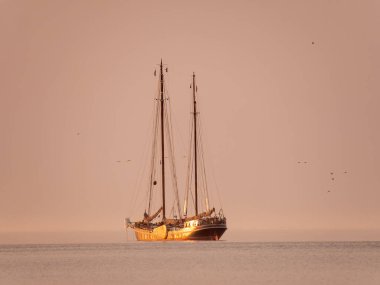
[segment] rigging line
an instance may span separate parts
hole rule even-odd
[[[181,209],[179,196],[178,189],[178,180],[176,172],[175,161],[174,157],[175,159],[174,152],[175,154],[174,135],[173,128],[176,128],[176,132],[177,130],[176,120],[174,120],[174,124],[172,117],[176,114],[172,111],[171,104],[171,100],[168,100],[169,110],[170,110],[168,118],[169,124],[171,125],[167,128],[171,130],[170,136],[170,140],[172,149],[172,153],[173,159],[172,158],[173,163],[172,168],[173,166],[173,173],[175,177],[175,184],[176,182],[175,189],[175,195],[177,199],[176,202],[177,200],[178,215],[181,216]],[[179,134],[182,144],[182,149],[184,149],[183,145],[183,140],[181,134],[178,127],[178,132],[175,133]],[[167,93],[168,97],[170,97],[168,91]]]
[[[196,155],[198,159],[197,167],[198,173],[198,184],[197,186],[199,191],[198,193],[199,199],[197,200],[203,201],[204,199],[204,203],[202,203],[198,204],[198,207],[201,207],[201,211],[204,211],[205,209],[208,210],[208,202],[207,187],[205,187],[205,178],[203,174],[204,170],[204,158],[202,161],[202,150],[203,152],[202,146],[201,131],[199,127],[200,125],[200,120],[199,105],[198,107],[197,114],[194,114],[197,116],[196,125],[197,126],[195,135],[197,139],[196,140],[197,147],[196,148]]]
[[[193,195],[193,191],[191,191],[192,187],[193,177],[193,171],[194,165],[193,161],[194,157],[192,149],[193,149],[193,140],[191,135],[191,143],[188,145],[190,146],[189,151],[190,152],[189,157],[188,175],[187,194],[187,213],[188,211],[189,205],[190,205],[188,196],[190,192],[190,196],[192,204],[190,204],[194,206],[194,212],[195,210],[195,200]]]
[[[145,201],[147,201],[147,206],[146,204],[145,211],[147,207],[148,209],[148,215],[150,215],[151,209],[152,187],[151,189],[152,185],[151,181],[154,170],[155,158],[156,160],[155,155],[157,140],[158,123],[157,121],[159,117],[158,116],[158,110],[159,106],[157,103],[158,101],[156,100],[156,112],[155,110],[156,117],[153,121],[152,137],[153,139],[152,141],[150,163],[150,170],[148,173],[148,178],[146,188]]]
[[[205,153],[203,143],[203,129],[200,116],[199,117],[199,129],[199,139],[200,145],[199,145],[201,161],[201,167],[202,167],[201,171],[203,175],[203,181],[202,181],[204,185],[205,197],[206,208],[207,212],[209,209],[209,195],[207,179],[206,171],[206,167],[204,153]]]
[[[190,203],[189,198],[189,192],[190,194],[190,198],[192,198],[192,203],[194,204],[195,200],[194,202],[193,192],[191,191],[192,187],[193,169],[193,155],[191,154],[188,156],[192,159],[190,159],[190,164],[188,170],[188,174],[189,178],[188,179],[188,183],[186,191],[186,202],[187,206],[186,211],[187,214]]]
[[[195,213],[196,211],[196,204],[195,206],[196,201],[192,190],[193,184],[193,178],[195,179],[194,175],[195,168],[195,164],[194,162],[196,154],[193,152],[194,144],[194,136],[197,134],[194,134],[194,127],[195,129],[194,120],[194,109],[193,100],[194,102],[193,92],[191,92],[191,96],[189,96],[190,101],[189,108],[189,113],[192,114],[190,117],[190,129],[189,127],[190,132],[189,139],[190,137],[189,150],[189,165],[188,169],[189,177],[187,188],[187,205],[190,205],[188,198],[188,192],[190,192],[190,196],[192,203],[194,211]],[[193,83],[191,89],[196,88]]]
[[[205,137],[205,133],[203,129],[203,124],[201,116],[199,116],[199,127],[202,145],[201,144],[202,153],[202,157],[204,169],[204,174],[206,185],[206,190],[207,196],[210,202],[209,196],[211,196],[211,201],[214,201],[213,192],[214,191],[209,191],[209,185],[206,172],[206,161],[207,159],[208,167],[208,171],[211,167],[212,174],[212,176],[214,183],[215,187],[218,201],[221,207],[222,207],[222,202],[220,196],[220,192],[217,184],[216,183],[214,168],[212,164],[212,161],[209,155],[208,156],[206,151],[205,153],[205,148],[208,149],[207,146],[207,138]],[[201,102],[202,98],[203,97],[199,96],[201,97]]]
[[[154,122],[154,127],[153,140],[151,158],[150,176],[148,188],[149,190],[149,198],[148,211],[148,215],[152,214],[151,213],[152,192],[153,188],[156,185],[153,183],[156,172],[156,159],[158,135],[159,115],[159,105],[160,104],[156,103],[156,118]]]
[[[213,161],[210,156],[206,154],[208,163],[210,167],[208,168],[211,169],[211,173],[215,187],[218,201],[222,209],[223,207],[223,205],[222,200],[220,194],[220,190],[218,186],[218,184],[216,178],[215,172],[215,168],[213,164]],[[208,150],[208,143],[207,138],[204,134],[204,141],[203,141],[206,146],[205,146]]]
[[[208,186],[206,170],[206,162],[205,155],[204,146],[203,143],[201,147],[202,149],[202,158],[204,166],[204,175],[206,186],[206,191],[208,200],[210,201],[210,197],[209,196],[211,192],[211,198],[213,201],[213,193],[208,190]],[[204,132],[203,129],[203,125],[200,119],[200,134],[202,138],[202,143],[203,141],[203,136]],[[209,207],[209,204],[208,205]]]
[[[177,120],[174,119],[174,120],[171,118],[175,118],[175,112],[171,111],[170,116],[170,127],[172,131],[171,132],[173,139],[171,140],[174,140],[174,135],[172,134],[176,134],[176,138],[180,138],[180,154],[181,159],[184,153],[186,154],[185,150],[186,148],[184,147],[185,145],[183,141],[183,138],[179,126],[178,128]],[[174,148],[178,146],[178,144],[176,144],[172,143],[173,146],[173,153],[175,153],[175,149]],[[179,162],[182,168],[183,163],[182,158]],[[180,206],[181,201],[179,198],[179,194],[178,196],[178,201],[179,201],[178,205]],[[169,101],[170,108],[172,111],[170,99]],[[179,212],[179,216],[181,216],[181,212]],[[174,168],[177,169],[177,167]],[[178,155],[178,150],[177,153]],[[178,183],[178,178],[177,181]],[[177,188],[178,190],[178,185]]]
[[[197,135],[199,139],[198,141],[199,141],[198,147],[199,151],[198,154],[201,159],[200,160],[200,171],[202,179],[203,191],[205,205],[207,210],[209,209],[210,193],[212,199],[212,192],[209,191],[207,179],[206,167],[205,150],[204,152],[205,147],[203,143],[203,133],[204,135],[202,120],[202,116],[200,116],[200,111],[199,114],[197,122],[197,127],[198,131]],[[198,100],[200,103],[198,107],[199,110],[201,110],[203,104],[202,103],[202,96],[198,96]]]
[[[157,148],[159,120],[159,106],[160,108],[157,98],[158,100],[159,94],[159,83],[157,86],[157,91],[155,101],[155,107],[156,105],[155,114],[155,118],[153,122],[152,140],[150,166],[150,170],[148,174],[149,179],[147,181],[148,185],[147,186],[148,192],[146,201],[148,201],[148,215],[150,215],[151,209],[152,194],[153,180],[155,172],[155,165]]]
[[[190,192],[190,196],[192,203],[193,207],[194,205],[193,211],[194,209],[194,214],[195,212],[195,200],[194,196],[193,191],[188,191]]]
[[[132,197],[130,200],[130,204],[132,205],[132,217],[134,214],[136,209],[137,201],[138,199],[139,201],[140,193],[142,193],[138,190],[141,188],[142,178],[142,173],[144,173],[146,168],[146,163],[141,166],[136,180]],[[139,161],[143,161],[145,160],[141,160]],[[144,154],[143,156],[145,156]]]
[[[173,128],[174,126],[176,137],[180,137],[180,144],[182,149],[181,153],[183,153],[183,149],[184,151],[186,147],[185,146],[183,138],[181,131],[181,127],[180,129],[177,123],[177,120],[172,120],[172,117],[176,118],[175,112],[171,107],[171,100],[168,100],[169,102],[171,127]],[[170,97],[171,99],[169,91],[167,91],[167,95],[169,99]],[[173,134],[174,134],[173,130],[172,133]],[[178,147],[178,144],[177,145]]]
[[[157,84],[157,88],[154,102],[153,106],[154,106],[153,110],[153,114],[156,114],[155,118],[152,114],[151,118],[152,122],[150,125],[152,127],[151,130],[151,134],[150,141],[152,145],[151,144],[151,149],[154,148],[154,140],[156,136],[154,128],[155,120],[157,120],[158,113],[157,109],[159,108],[157,98],[158,100],[159,94],[159,81]],[[143,179],[145,182],[145,176],[147,173],[146,171],[148,163],[145,163],[144,168],[142,174],[140,178],[141,179],[138,188],[138,193],[143,192],[139,189],[142,189],[141,183]],[[149,186],[148,184],[145,192],[145,197],[139,204],[139,209],[143,203],[143,201],[148,201],[149,195]],[[142,160],[148,162],[149,160],[147,159]],[[146,182],[149,183],[149,180]],[[134,203],[137,205],[137,202]],[[147,151],[146,154],[147,156]],[[145,189],[145,184],[144,187]]]
[[[208,209],[207,205],[208,201],[207,189],[205,183],[204,170],[204,166],[202,160],[202,154],[200,149],[199,154],[200,159],[199,162],[200,162],[199,165],[199,188],[201,191],[201,198],[202,204],[201,202],[202,208]],[[206,207],[203,207],[204,206]]]
[[[190,157],[191,155],[190,173],[190,177],[189,184],[188,192],[190,193],[190,196],[193,207],[194,212],[195,214],[195,200],[194,195],[192,189],[194,168],[194,162],[193,164],[194,159],[193,148],[192,150],[193,144],[193,142],[192,141],[190,152],[191,152]],[[190,205],[190,203],[187,204]]]
[[[175,195],[175,179],[173,171],[173,159],[171,142],[169,125],[167,112],[164,113],[166,121],[165,119],[166,133],[165,131],[167,146],[167,150],[169,161],[170,170],[172,186]]]
[[[167,130],[166,135],[167,135],[167,139],[169,150],[169,154],[171,170],[172,178],[172,185],[175,197],[175,202],[177,202],[177,205],[178,215],[180,215],[179,195],[178,193],[177,178],[175,164],[174,148],[173,137],[171,119],[171,115],[170,110],[171,112],[170,99],[168,104],[167,102],[167,106],[168,105],[166,109],[170,108],[169,109],[165,114]]]
[[[141,163],[140,166],[135,182],[133,194],[129,204],[130,204],[129,208],[132,208],[132,216],[134,216],[136,209],[137,199],[138,201],[141,191],[138,190],[141,189],[141,184],[143,179],[143,175],[147,166],[147,163]],[[141,157],[140,161],[143,161],[147,162],[148,161],[144,158],[147,157],[148,151],[148,143],[151,141],[147,138],[145,139],[144,150],[142,154],[141,153]],[[151,113],[149,122],[154,120],[155,106],[155,104],[154,103],[153,106]],[[148,131],[145,133],[150,133],[152,129],[152,124],[150,124],[147,128]]]
[[[185,193],[184,200],[185,198],[184,205],[184,213],[187,214],[188,206],[188,195],[191,188],[192,168],[192,158],[193,160],[192,152],[193,144],[192,146],[193,140],[193,136],[192,138],[193,132],[193,121],[190,117],[189,124],[189,129],[188,127],[189,132],[189,136],[188,153],[187,157],[188,157],[187,169],[186,174],[187,174],[186,178]]]
[[[197,153],[196,151],[197,159],[197,165],[198,181],[197,179],[198,185],[197,184],[198,192],[198,213],[201,212],[203,212],[203,203],[200,203],[201,200],[202,202],[204,195],[204,190],[202,186],[203,186],[201,182],[202,177],[201,176],[201,171],[200,171],[202,167],[200,159],[200,143],[201,143],[199,139],[199,127],[198,129],[199,123],[199,117],[197,114],[197,122],[196,120],[197,127],[197,131],[195,134],[195,135],[197,138],[196,142],[197,146]]]
[[[170,100],[169,103],[169,108],[170,112],[169,114],[169,118],[171,133],[171,142],[170,140],[172,153],[173,160],[172,158],[173,165],[172,163],[173,171],[173,173],[175,177],[175,192],[177,204],[178,216],[181,216],[181,211],[179,195],[178,188],[178,180],[176,171],[175,158],[175,149],[173,133],[173,126],[172,122],[173,122],[172,118],[172,114],[171,109],[172,111]]]

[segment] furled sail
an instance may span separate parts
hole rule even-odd
[[[202,219],[201,218],[210,216],[215,212],[215,208],[212,208],[211,210],[203,212],[195,216],[190,217],[186,218],[186,221],[198,219]]]
[[[161,212],[163,208],[161,207],[156,213],[150,216],[146,213],[144,213],[144,222],[148,222],[147,223],[155,219]]]

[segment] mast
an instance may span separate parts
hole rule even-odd
[[[161,109],[160,107],[161,115],[161,164],[162,184],[162,202],[163,216],[162,220],[166,220],[165,209],[165,166],[164,157],[165,153],[164,144],[164,82],[163,67],[162,60],[161,58],[160,69],[160,93]]]
[[[197,170],[197,121],[196,102],[196,98],[195,94],[196,92],[195,77],[195,73],[193,73],[193,106],[194,126],[194,164],[195,173],[194,171],[195,177],[195,215],[198,215],[198,191]]]

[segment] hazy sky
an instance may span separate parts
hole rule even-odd
[[[380,229],[380,52],[380,1],[148,1],[35,1],[0,0],[0,231],[122,230],[124,217],[141,213],[132,211],[130,200],[135,190],[150,125],[150,115],[157,83],[153,72],[162,57],[169,68],[168,81],[176,128],[181,134],[175,136],[179,158],[185,148],[189,113],[189,85],[193,70],[197,75],[208,162],[218,185],[230,230],[239,229],[367,229]],[[180,180],[184,180],[184,169],[179,169]],[[115,163],[131,159],[129,163]]]

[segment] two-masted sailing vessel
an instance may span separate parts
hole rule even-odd
[[[210,208],[209,198],[201,137],[199,114],[197,110],[197,89],[194,72],[190,87],[192,91],[192,100],[190,124],[190,133],[187,173],[183,212],[180,207],[175,164],[170,109],[170,102],[166,86],[164,71],[168,72],[161,61],[159,71],[158,89],[155,100],[155,109],[153,123],[153,140],[152,144],[149,176],[147,188],[147,204],[142,220],[133,222],[126,218],[126,229],[130,228],[134,231],[137,241],[158,241],[205,240],[219,240],[227,228],[226,219],[222,210],[216,211],[214,207]],[[169,207],[167,206],[168,184],[171,184],[173,205]]]

